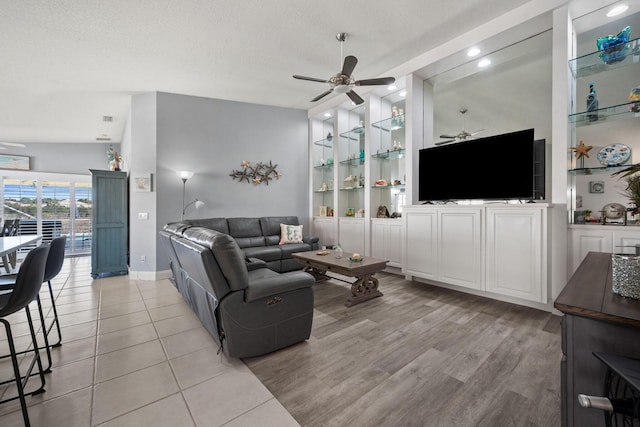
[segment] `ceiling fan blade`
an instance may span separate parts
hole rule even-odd
[[[475,135],[484,131],[484,129],[479,129],[481,130],[478,130],[469,134],[472,136]]]
[[[440,138],[455,139],[456,137],[456,135],[446,135],[444,134],[439,136]]]
[[[303,80],[318,82],[324,83],[328,83],[328,80],[311,77],[304,76],[298,75],[293,75],[293,78]]]
[[[434,145],[436,145],[436,146],[445,144],[450,143],[455,141],[455,138],[453,139],[442,141],[435,142]]]
[[[357,105],[359,105],[363,103],[365,101],[359,95],[352,90],[351,90],[345,94]]]
[[[355,81],[355,85],[359,86],[380,85],[389,85],[395,82],[395,78],[393,77],[384,77],[382,78],[366,79]]]
[[[342,74],[350,77],[358,61],[356,57],[350,55],[345,57],[343,67],[341,73]]]
[[[334,89],[330,89],[311,100],[311,102],[313,102],[317,101],[330,94],[333,90]]]

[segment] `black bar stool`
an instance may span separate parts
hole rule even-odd
[[[47,327],[43,314],[42,307],[39,296],[36,298],[39,312],[44,339],[44,346],[39,349],[46,349],[48,365],[44,373],[50,372],[52,363],[50,351],[50,348],[60,346],[62,341],[61,330],[58,318],[57,309],[55,303],[55,298],[52,287],[51,280],[57,276],[61,270],[64,260],[67,236],[61,236],[53,239],[49,245],[49,252],[47,258],[43,282],[47,282],[54,316],[52,321]],[[5,290],[10,290],[17,286],[16,274],[0,276],[0,291]],[[48,336],[55,325],[57,332],[57,342],[53,344],[49,343]],[[8,357],[8,355],[0,356],[0,359]]]
[[[38,297],[43,281],[49,246],[41,246],[31,250],[24,259],[18,271],[14,288],[10,290],[0,291],[0,321],[5,327],[10,350],[14,374],[14,378],[18,391],[18,396],[11,397],[0,401],[0,404],[19,398],[25,426],[30,426],[24,390],[36,364],[42,385],[36,391],[27,394],[31,395],[44,392],[45,378],[38,345],[28,304]],[[10,322],[5,318],[25,308],[31,336],[33,357],[25,374],[21,376],[17,357],[19,353],[16,351]],[[9,380],[2,383],[13,382]]]

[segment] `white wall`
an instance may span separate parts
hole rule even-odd
[[[152,93],[137,95],[133,97],[130,115],[130,122],[127,126],[130,131],[130,143],[123,144],[130,159],[128,169],[130,181],[129,186],[129,225],[130,256],[129,263],[132,276],[144,279],[153,279],[154,277],[139,272],[155,272],[157,267],[157,254],[156,247],[158,238],[157,227],[157,211],[156,207],[157,193],[155,182],[157,146],[157,93]],[[136,177],[145,174],[152,174],[152,192],[137,192],[134,187]],[[138,213],[147,214],[147,219],[140,219]]]

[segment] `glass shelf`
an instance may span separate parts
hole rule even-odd
[[[405,113],[399,114],[393,117],[389,118],[373,123],[372,124],[373,128],[374,127],[388,132],[404,128],[405,122]]]
[[[570,169],[568,172],[573,175],[580,175],[603,174],[608,174],[623,170],[631,166],[631,164],[623,164],[625,165],[613,166],[607,166],[586,168],[582,168]]]
[[[636,39],[626,43],[625,49],[627,53],[626,57],[622,60],[611,64],[605,64],[600,55],[604,53],[603,51],[598,51],[573,59],[569,61],[569,66],[575,78],[584,77],[617,68],[640,62],[640,39]]]
[[[362,159],[358,157],[359,158],[343,160],[339,162],[342,165],[350,165],[348,166],[363,165],[364,163],[364,159]]]
[[[315,141],[313,143],[314,145],[332,149],[333,147],[333,137],[331,140],[327,140],[326,138],[321,140]]]
[[[353,192],[357,191],[361,191],[365,188],[363,187],[356,187],[352,188],[341,188],[340,191]]]
[[[370,188],[383,189],[405,188],[405,184],[399,184],[395,185],[391,185],[381,186],[375,185]]]
[[[333,190],[315,190],[314,193],[333,193]]]
[[[359,141],[364,134],[364,127],[358,127],[348,131],[340,134],[341,137],[356,141]]]
[[[386,159],[400,159],[406,156],[406,151],[403,147],[402,149],[393,150],[389,150],[384,152],[378,153],[372,155],[373,158]]]
[[[318,169],[320,170],[325,169],[329,169],[333,168],[333,163],[329,164],[314,166],[314,169]]]
[[[604,120],[616,120],[631,117],[640,117],[640,112],[631,111],[630,108],[634,105],[634,101],[622,104],[616,105],[588,112],[582,112],[569,115],[569,123],[577,124],[575,126],[583,126],[597,124]],[[588,115],[593,115],[597,114],[599,120],[589,121]]]

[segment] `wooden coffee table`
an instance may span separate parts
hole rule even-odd
[[[336,258],[333,251],[326,255],[321,255],[322,251],[311,251],[307,252],[292,253],[293,259],[305,266],[305,271],[313,275],[317,282],[331,278],[344,281],[351,284],[351,297],[347,299],[345,305],[349,307],[360,303],[383,295],[378,289],[378,279],[373,277],[375,273],[386,268],[388,261],[371,257],[364,257],[363,261],[359,262],[351,262],[346,254],[341,258]],[[357,278],[354,282],[349,282],[334,276],[329,276],[327,272],[331,272],[345,276]]]

